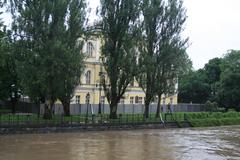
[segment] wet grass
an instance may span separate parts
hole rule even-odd
[[[226,125],[231,125],[240,124],[240,112],[228,112],[224,113],[220,112],[177,112],[172,114],[162,114],[162,118],[156,118],[154,114],[150,114],[148,119],[146,119],[143,114],[119,114],[117,119],[110,119],[108,114],[86,115],[86,114],[67,116],[55,115],[50,119],[43,119],[43,115],[31,114],[20,114],[16,115],[8,114],[4,114],[0,115],[0,125],[7,125],[30,124],[36,124],[34,125],[43,124],[64,124],[68,125],[83,124],[124,124],[147,123],[161,123],[162,121],[167,122],[175,122],[180,123],[187,120],[193,127],[217,126]]]
[[[146,119],[143,114],[119,114],[117,119],[110,119],[108,114],[88,115],[84,114],[78,115],[66,116],[56,115],[52,116],[52,119],[44,119],[42,115],[32,114],[18,114],[14,115],[10,114],[3,114],[1,115],[0,116],[0,124],[72,124],[99,123],[109,123],[113,124],[132,123],[150,123],[161,122],[161,118],[157,118],[156,119],[155,114],[151,114],[150,113],[149,118]],[[173,113],[175,114],[169,115],[170,114],[162,115],[162,119],[166,122],[184,121],[183,120],[183,114]]]
[[[240,112],[202,112],[200,113],[190,113],[186,114],[186,117],[189,122],[190,122],[191,126],[196,127],[202,127],[215,126],[232,125],[240,125]]]

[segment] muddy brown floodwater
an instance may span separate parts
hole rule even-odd
[[[204,128],[184,129],[147,130],[119,131],[68,133],[44,134],[7,135],[0,135],[0,160],[162,160],[223,160],[227,159],[232,160],[240,160],[240,126],[229,126],[227,127]]]

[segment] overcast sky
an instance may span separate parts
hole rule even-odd
[[[217,57],[221,57],[230,49],[240,49],[240,0],[184,0],[184,5],[187,10],[187,14],[188,18],[186,24],[184,35],[187,35],[190,39],[190,46],[187,51],[189,56],[193,62],[193,66],[196,70],[205,66],[203,65],[209,61],[207,60]],[[99,5],[99,0],[88,0],[91,8],[95,8]],[[9,17],[4,14],[4,20],[9,19]],[[93,20],[95,16],[89,18]]]

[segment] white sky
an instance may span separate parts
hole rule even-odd
[[[230,49],[240,49],[240,0],[184,0],[184,5],[187,10],[187,14],[188,18],[186,24],[184,35],[187,35],[190,39],[190,46],[187,51],[190,58],[193,62],[193,66],[196,70],[205,66],[203,65],[209,61],[207,60],[217,57],[221,57]],[[96,14],[94,8],[98,6],[100,0],[88,0],[90,7],[93,8],[92,15]],[[10,17],[4,13],[3,17],[5,21],[9,21]],[[97,17],[95,16],[90,16],[90,21]]]
[[[186,6],[188,19],[187,20],[185,34],[189,36],[191,44],[187,51],[189,55],[193,62],[194,69],[202,68],[207,61],[215,57],[220,57],[224,54],[230,49],[240,49],[240,0],[184,0],[184,5]]]

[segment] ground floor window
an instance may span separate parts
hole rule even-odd
[[[133,104],[134,100],[134,97],[130,97],[130,104]]]
[[[142,104],[143,98],[142,97],[138,97],[138,103],[141,104]]]
[[[78,104],[80,104],[80,95],[76,95],[75,99],[75,103]]]
[[[85,104],[90,103],[90,94],[88,98],[88,95],[86,95],[85,100]]]
[[[105,96],[101,96],[100,101],[101,104],[104,104],[105,102]]]
[[[124,98],[121,98],[120,100],[120,104],[124,104]]]

